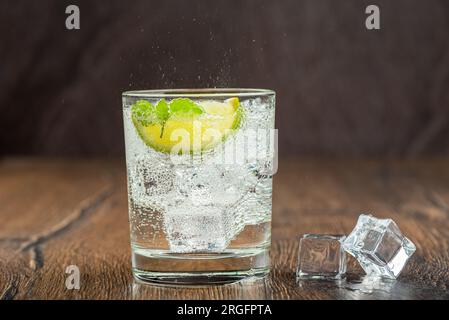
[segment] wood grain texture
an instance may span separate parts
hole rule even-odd
[[[144,285],[134,282],[131,275],[125,167],[121,160],[4,159],[0,164],[0,278],[0,299],[449,299],[449,159],[435,159],[400,161],[340,161],[290,158],[282,161],[274,182],[272,268],[269,278],[228,285],[193,288],[169,288]],[[347,233],[351,231],[360,212],[370,212],[380,217],[392,217],[401,229],[417,246],[417,251],[398,281],[373,282],[366,278],[353,259],[349,261],[347,281],[339,283],[309,281],[296,284],[294,272],[298,250],[297,236],[303,233]],[[81,289],[69,291],[65,286],[65,267],[76,264],[81,270]]]

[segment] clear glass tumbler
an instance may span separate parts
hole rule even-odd
[[[135,278],[143,281],[170,284],[199,284],[232,282],[249,277],[264,277],[269,271],[269,251],[271,240],[272,177],[276,168],[276,137],[274,129],[275,109],[275,93],[269,90],[255,89],[186,89],[182,90],[164,90],[132,91],[123,93],[123,110],[125,134],[133,273]]]

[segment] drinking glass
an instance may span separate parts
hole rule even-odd
[[[272,90],[255,89],[185,89],[181,90],[161,90],[131,91],[123,93],[123,113],[125,134],[130,231],[132,254],[132,268],[134,277],[140,281],[170,284],[190,284],[227,283],[250,277],[263,277],[268,274],[270,266],[269,251],[271,240],[272,191],[272,178],[276,168],[276,136],[274,128],[275,104],[275,94]]]

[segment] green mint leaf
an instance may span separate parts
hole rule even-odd
[[[202,114],[204,111],[200,106],[196,105],[192,108],[192,113],[197,114]]]
[[[149,102],[145,100],[138,100],[140,101],[136,101],[134,105],[132,106],[131,111],[133,116],[141,125],[146,126],[150,125],[150,124],[154,123],[155,113],[155,107]]]
[[[165,99],[161,99],[156,106],[156,115],[159,121],[162,126],[160,137],[161,139],[163,136],[163,135],[165,127],[165,123],[168,119],[170,117],[169,108],[169,107]]]
[[[169,107],[165,99],[161,99],[156,106],[156,115],[160,123],[165,123],[168,119],[170,115],[169,111]]]
[[[187,98],[177,98],[179,99],[175,99],[170,102],[170,112],[173,114],[198,114],[196,115],[201,114],[204,112],[202,108],[194,102],[191,100]]]

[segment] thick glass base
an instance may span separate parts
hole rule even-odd
[[[176,254],[150,250],[134,249],[133,256],[133,274],[137,281],[160,285],[187,285],[191,286],[200,285],[225,284],[240,281],[249,278],[260,278],[266,276],[269,272],[269,250],[266,248],[258,249],[241,249],[231,250],[222,253],[192,254]]]

